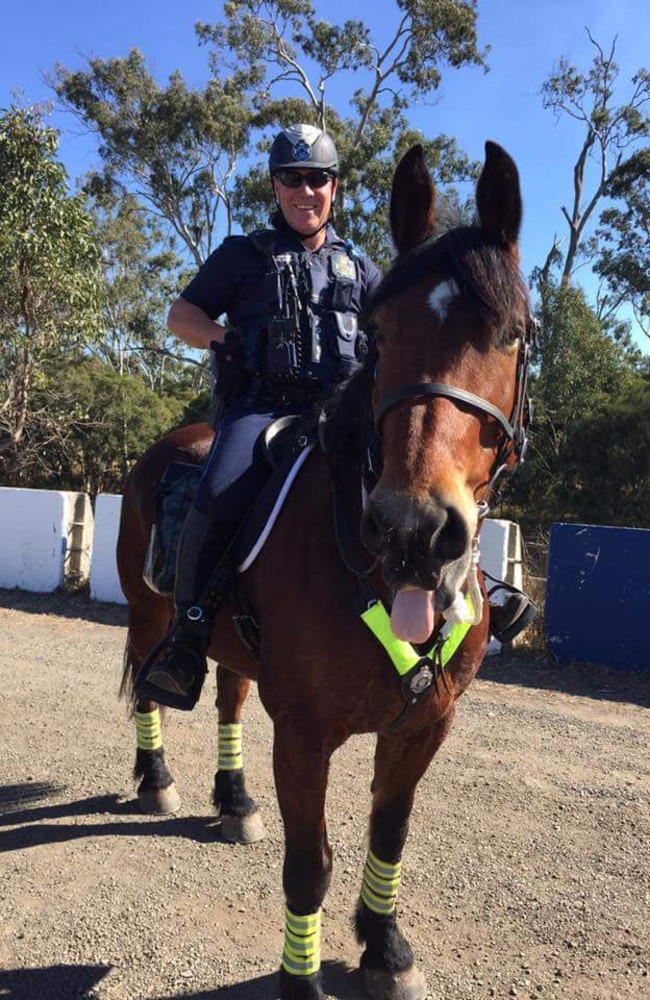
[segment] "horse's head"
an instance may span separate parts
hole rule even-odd
[[[451,230],[433,242],[435,192],[419,145],[412,148],[401,160],[394,177],[390,211],[392,231],[398,257],[370,305],[366,326],[374,332],[378,355],[372,399],[375,427],[381,439],[383,471],[368,500],[362,523],[363,544],[379,559],[386,584],[398,593],[397,603],[425,606],[425,621],[402,628],[402,637],[421,642],[429,633],[434,611],[443,612],[454,602],[469,572],[480,513],[498,469],[515,464],[525,441],[525,388],[529,335],[528,297],[519,269],[518,239],[522,210],[518,174],[514,162],[500,146],[488,141],[485,162],[477,187],[478,224]],[[408,612],[402,620],[414,622]]]

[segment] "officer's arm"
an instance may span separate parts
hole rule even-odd
[[[213,340],[223,343],[225,336],[225,328],[220,324],[212,321],[203,310],[179,296],[173,303],[169,312],[167,320],[168,328],[178,337],[191,347],[203,350],[208,350]]]

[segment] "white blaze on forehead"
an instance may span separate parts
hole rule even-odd
[[[441,321],[445,320],[450,304],[459,294],[459,287],[453,279],[449,279],[438,284],[429,295],[428,301],[431,308]]]

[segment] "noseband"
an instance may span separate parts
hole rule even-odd
[[[381,423],[386,413],[405,400],[424,399],[428,397],[442,397],[468,406],[496,420],[504,432],[505,440],[496,458],[487,491],[488,496],[496,481],[502,473],[514,470],[518,463],[524,461],[528,443],[527,432],[532,415],[532,408],[528,392],[528,380],[532,347],[536,345],[538,323],[533,315],[529,314],[524,335],[520,342],[516,375],[516,392],[512,413],[509,420],[499,408],[478,395],[445,383],[427,382],[403,386],[380,401],[374,413],[375,432],[379,435]],[[508,464],[514,454],[515,462]]]

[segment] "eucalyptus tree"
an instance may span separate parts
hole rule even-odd
[[[95,177],[90,186],[93,194],[92,203],[102,253],[104,337],[93,346],[93,353],[121,375],[129,374],[141,377],[151,390],[162,396],[175,388],[201,390],[203,380],[199,361],[184,356],[166,325],[166,313],[186,274],[184,263],[155,220],[131,193],[117,198],[112,190],[107,192]]]
[[[87,69],[73,72],[59,64],[50,79],[59,98],[97,137],[101,166],[94,181],[117,194],[132,193],[155,219],[175,234],[195,265],[200,265],[214,247],[217,234],[229,234],[233,223],[231,190],[233,177],[247,148],[252,114],[245,94],[254,81],[254,73],[237,71],[228,77],[212,77],[203,89],[189,89],[180,71],[174,72],[164,87],[156,82],[141,52],[133,48],[125,58],[90,58]]]
[[[34,383],[42,379],[45,360],[95,341],[101,334],[101,290],[100,253],[95,239],[94,226],[82,195],[69,193],[66,171],[57,159],[58,134],[45,124],[41,111],[13,106],[0,113],[0,453],[20,446],[30,419],[31,395]]]
[[[267,148],[271,132],[293,121],[306,121],[327,129],[335,138],[342,162],[338,206],[343,232],[380,263],[389,256],[387,205],[395,162],[414,141],[423,141],[430,166],[438,184],[474,179],[478,167],[459,151],[453,137],[427,137],[411,129],[408,112],[414,104],[429,99],[441,84],[443,69],[485,65],[485,53],[477,45],[475,0],[396,0],[390,11],[382,11],[381,24],[350,19],[337,26],[320,17],[310,0],[229,0],[224,6],[223,22],[197,25],[198,38],[210,46],[213,73],[225,66],[249,65],[253,84],[249,90],[255,126],[263,131],[260,150]],[[264,161],[238,180],[236,203],[239,219],[245,228],[264,223],[273,205]]]
[[[650,337],[650,145],[635,152],[612,171],[607,183],[606,194],[614,202],[601,213],[598,234],[599,256],[595,266],[597,273],[604,278],[608,289],[604,304],[608,312],[614,312],[623,303],[629,304],[641,329]]]
[[[397,0],[373,28],[358,19],[334,25],[320,17],[309,0],[230,0],[223,5],[223,22],[196,25],[197,38],[208,50],[208,81],[203,88],[191,90],[178,70],[163,87],[155,81],[141,53],[134,49],[124,58],[90,59],[86,69],[74,72],[58,65],[51,80],[62,103],[98,136],[102,181],[123,192],[130,189],[144,206],[175,233],[195,264],[201,263],[221,238],[230,233],[235,223],[244,228],[265,224],[272,204],[264,157],[272,131],[297,120],[320,124],[334,134],[342,159],[340,211],[349,237],[380,259],[388,254],[386,215],[387,198],[395,160],[412,141],[425,139],[431,166],[439,183],[474,178],[476,168],[449,137],[426,138],[409,128],[409,107],[436,92],[444,69],[484,64],[485,53],[479,49],[476,34],[476,0]]]
[[[650,72],[642,67],[633,75],[622,101],[618,93],[624,88],[619,79],[619,68],[615,61],[616,38],[606,51],[587,31],[595,52],[590,68],[584,73],[571,64],[566,57],[561,57],[556,68],[542,85],[542,104],[559,118],[566,117],[577,123],[579,139],[570,185],[570,196],[560,208],[566,224],[566,237],[556,237],[545,264],[538,273],[538,277],[548,276],[550,266],[559,265],[561,285],[569,285],[577,265],[587,258],[593,260],[598,245],[588,239],[590,224],[595,222],[604,198],[612,192],[607,190],[610,178],[632,151],[641,145],[650,132]]]

